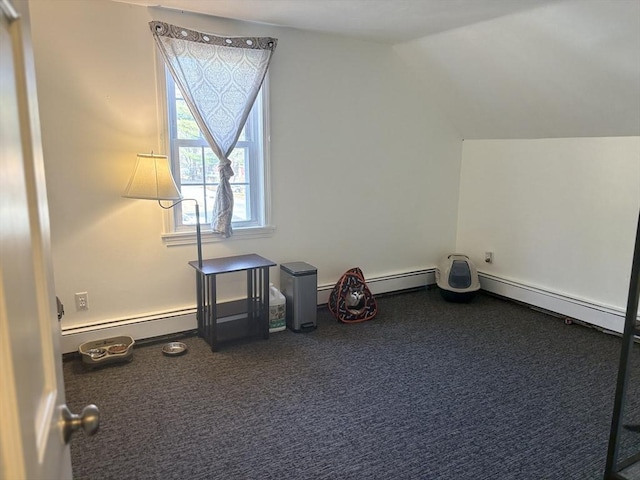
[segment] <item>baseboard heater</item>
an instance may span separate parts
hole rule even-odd
[[[66,328],[62,327],[61,338],[61,347],[62,353],[76,352],[80,344],[85,342],[123,335],[129,335],[137,341],[196,329],[197,325],[195,308],[186,308],[121,319],[89,325]]]
[[[482,290],[534,307],[563,318],[569,323],[574,322],[584,324],[598,328],[607,333],[622,333],[624,325],[625,314],[624,310],[573,297],[568,295],[548,290],[521,282],[497,276],[484,272],[478,272]]]
[[[155,313],[148,315],[121,319],[89,325],[65,328],[62,329],[61,343],[62,353],[76,352],[80,344],[88,341],[120,335],[129,335],[137,341],[197,330],[196,307]],[[367,280],[370,290],[376,295],[418,288],[435,283],[435,268],[426,269],[374,277]],[[249,328],[246,314],[234,314],[233,311],[238,305],[231,301],[227,307],[222,307],[218,324],[218,332],[222,339],[234,338],[242,335]],[[331,290],[335,284],[326,284],[318,287],[317,305],[326,304]]]
[[[623,310],[587,301],[483,272],[478,272],[482,290],[549,312],[558,316],[601,329],[606,333],[620,334],[623,330],[625,312]],[[76,352],[80,344],[93,340],[121,335],[129,335],[137,341],[197,330],[196,308],[185,308],[176,310],[156,313],[145,316],[123,319],[91,325],[67,328],[62,329],[61,345],[63,353]],[[389,294],[423,287],[435,284],[435,268],[419,270],[368,278],[367,284],[374,295]],[[246,314],[225,313],[224,306],[220,313],[221,317],[218,322],[221,338],[225,339],[243,335],[249,327]],[[326,305],[334,284],[318,285],[317,305]],[[228,302],[232,310],[234,302]]]

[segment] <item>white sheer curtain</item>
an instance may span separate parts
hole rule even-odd
[[[232,235],[233,193],[230,186],[229,178],[234,175],[228,156],[233,150],[264,79],[273,52],[277,44],[277,39],[268,37],[224,37],[195,31],[162,22],[152,21],[149,25],[157,45],[172,75],[204,136],[219,160],[220,181],[215,199],[212,226],[213,232],[228,238]]]

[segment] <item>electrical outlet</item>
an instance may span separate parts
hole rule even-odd
[[[80,292],[75,294],[75,298],[76,308],[77,311],[84,311],[89,309],[88,300],[88,293],[86,292]]]
[[[488,263],[493,263],[493,252],[485,252],[485,262]]]

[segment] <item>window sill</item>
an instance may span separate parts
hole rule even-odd
[[[233,234],[230,238],[225,238],[214,234],[207,230],[206,226],[202,226],[201,239],[202,243],[212,243],[226,241],[236,239],[263,238],[270,237],[275,231],[275,226],[271,225],[260,227],[242,228],[234,229]],[[196,244],[196,232],[194,231],[175,232],[165,233],[161,235],[163,242],[168,246]]]

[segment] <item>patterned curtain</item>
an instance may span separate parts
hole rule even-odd
[[[269,63],[277,44],[277,39],[268,37],[224,37],[199,32],[157,21],[149,22],[153,36],[170,72],[181,91],[186,102],[202,133],[219,160],[220,183],[218,187],[214,207],[212,226],[213,232],[228,238],[232,235],[233,193],[230,186],[229,178],[234,175],[228,155],[233,151],[266,74]]]

